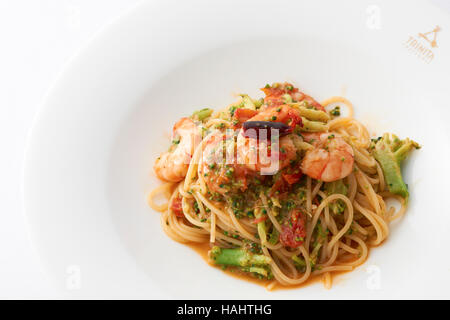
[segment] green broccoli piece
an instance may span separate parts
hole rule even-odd
[[[240,95],[242,98],[243,107],[247,109],[256,110],[256,108],[255,101],[246,94],[240,94]]]
[[[243,267],[242,269],[243,271],[253,273],[258,275],[258,277],[263,278],[269,278],[270,276],[270,272],[264,268],[260,267]]]
[[[306,268],[306,263],[304,259],[297,256],[298,255],[293,255],[291,258],[293,261],[296,268],[302,272],[305,272]]]
[[[334,182],[325,183],[325,187],[324,188],[327,195],[338,194],[340,194],[347,195],[348,189],[348,188],[345,184],[342,179],[341,180],[333,181]],[[331,211],[335,214],[340,214],[344,212],[345,208],[345,203],[341,200],[339,199],[329,204],[329,207]]]
[[[332,118],[325,112],[320,110],[312,109],[307,107],[307,103],[305,101],[298,103],[289,103],[289,105],[298,110],[301,116],[311,121],[327,122]]]
[[[314,247],[313,250],[310,255],[309,260],[310,258],[311,267],[314,267],[316,265],[318,256],[321,248],[322,246],[322,242],[317,242]]]
[[[192,118],[197,119],[200,121],[202,121],[209,117],[210,117],[213,112],[213,110],[208,108],[205,108],[194,112],[192,116]]]
[[[278,230],[274,227],[273,226],[272,232],[270,234],[268,242],[273,245],[277,244],[279,239],[279,234]]]
[[[309,258],[309,265],[313,271],[316,266],[317,260],[319,253],[320,250],[322,246],[322,243],[316,243],[312,252]],[[290,258],[293,260],[295,268],[301,272],[305,272],[306,270],[306,262],[304,258],[303,258],[298,257],[300,256],[294,255]]]
[[[419,144],[407,138],[401,141],[396,135],[385,133],[382,137],[372,140],[371,149],[373,155],[380,165],[384,174],[385,180],[391,193],[399,195],[407,200],[409,196],[409,194],[407,186],[403,180],[401,172],[401,163],[407,156],[411,150],[420,148]]]
[[[272,259],[264,255],[250,253],[249,251],[243,248],[221,248],[215,245],[211,250],[210,255],[211,259],[217,264],[221,265],[234,266],[244,268],[248,268],[258,266],[268,266]]]
[[[311,121],[305,118],[306,117],[301,117],[302,119],[302,127],[298,126],[300,131],[303,132],[323,132],[328,130],[328,126],[325,123],[317,121]]]

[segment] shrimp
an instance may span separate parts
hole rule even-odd
[[[253,139],[244,137],[241,132],[238,137],[238,154],[240,159],[250,171],[260,171],[266,174],[274,174],[279,170],[289,165],[292,160],[296,159],[296,153],[297,149],[289,136],[285,136],[279,139],[278,144],[271,143],[268,141],[257,141]]]
[[[160,179],[171,182],[179,182],[186,176],[192,156],[196,146],[197,146],[201,139],[200,133],[194,121],[189,118],[182,118],[174,125],[173,132],[172,145],[169,150],[169,151],[162,154],[156,160],[154,166],[154,171]]]
[[[317,109],[325,112],[325,108],[323,106],[310,96],[305,94],[291,84],[286,82],[287,83],[275,83],[271,86],[267,85],[266,87],[261,89],[266,95],[264,101],[267,105],[272,106],[277,106],[281,105],[285,103],[283,96],[287,94],[291,97],[294,102],[300,102],[305,101],[311,106]]]
[[[296,148],[293,142],[289,136],[284,136],[275,144],[270,140],[253,139],[246,136],[244,130],[240,130],[237,140],[238,159],[251,171],[259,171],[264,170],[266,174],[273,173],[287,166],[292,160],[296,159]],[[288,125],[293,129],[297,124],[301,124],[301,118],[297,110],[287,105],[282,105],[278,106],[270,106],[265,110],[260,112],[247,121],[260,121],[281,122]]]
[[[237,159],[235,151],[235,146],[234,137],[228,137],[222,133],[217,133],[206,138],[202,155],[202,161],[200,165],[200,175],[205,182],[210,192],[214,193],[218,193],[223,195],[229,192],[235,193],[240,191],[244,192],[247,188],[248,178],[251,174],[244,165],[237,163]]]
[[[302,161],[301,166],[302,172],[312,178],[326,182],[330,182],[345,178],[347,176],[352,172],[354,161],[354,153],[352,147],[345,142],[343,138],[333,133],[326,132],[324,133],[307,133],[303,134],[305,141],[311,143],[314,148],[307,151]]]

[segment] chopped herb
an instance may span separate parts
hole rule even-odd
[[[237,109],[237,107],[235,106],[233,106],[229,108],[230,115],[233,117],[235,112]]]
[[[334,116],[340,116],[340,108],[341,107],[337,106],[335,108],[330,111],[330,114]]]

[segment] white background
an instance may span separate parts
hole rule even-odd
[[[0,0],[0,147],[0,192],[1,196],[0,209],[0,298],[56,298],[61,297],[47,278],[28,236],[28,228],[22,206],[22,164],[28,133],[41,100],[68,60],[81,47],[103,26],[126,11],[134,7],[139,0]],[[450,11],[450,0],[435,0],[434,2]]]
[[[36,112],[43,97],[68,60],[81,47],[102,27],[134,6],[139,0],[0,0],[0,147],[0,195],[0,298],[55,298],[60,297],[47,278],[29,238],[25,215],[22,208],[21,190],[23,157],[28,134]]]

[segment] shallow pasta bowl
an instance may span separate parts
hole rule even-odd
[[[445,206],[446,185],[450,178],[445,166],[449,159],[448,90],[450,64],[449,17],[430,4],[419,2],[408,8],[408,16],[399,3],[383,2],[376,6],[367,1],[282,1],[275,4],[271,1],[222,2],[198,1],[183,2],[157,1],[140,5],[103,30],[71,60],[47,96],[34,124],[27,151],[24,183],[25,205],[33,240],[51,277],[67,297],[140,298],[264,298],[273,299],[337,298],[449,297],[444,284],[450,284],[450,261],[446,234],[450,224],[450,217]],[[352,272],[336,278],[332,290],[325,290],[319,282],[300,289],[269,292],[259,286],[232,278],[209,266],[192,250],[169,239],[160,228],[159,215],[148,207],[146,198],[151,189],[159,184],[152,171],[153,160],[168,146],[170,130],[177,119],[203,107],[222,108],[235,100],[234,94],[243,92],[259,97],[258,89],[266,83],[285,80],[292,82],[320,101],[331,96],[344,95],[354,103],[356,117],[375,134],[391,131],[418,141],[425,147],[409,159],[404,171],[411,193],[408,212],[403,219],[392,226],[391,235],[381,247],[373,249],[367,262]],[[437,46],[431,46],[435,33]],[[432,32],[438,24],[441,31]]]

